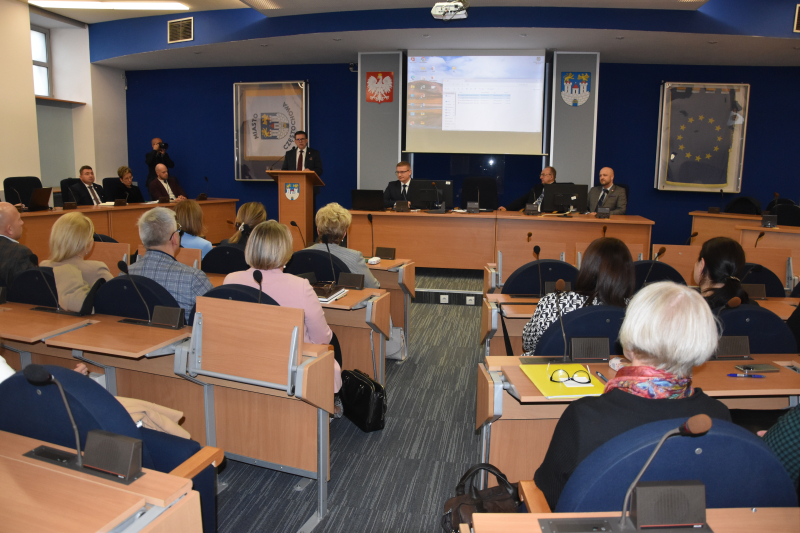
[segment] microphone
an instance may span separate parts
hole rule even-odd
[[[437,187],[435,182],[433,180],[431,183],[433,187],[436,192],[436,199],[437,197],[436,203],[437,207],[440,205],[440,201],[438,187]]]
[[[669,431],[663,436],[630,486],[625,496],[620,523],[624,529],[626,520],[626,515],[633,490],[666,440],[674,435],[687,436],[701,436],[708,432],[712,426],[712,419],[707,415],[701,413],[690,418],[680,427]]]
[[[530,242],[531,241],[532,233],[533,232],[528,232],[527,235],[527,242]]]
[[[56,313],[60,313],[65,312],[61,309],[56,295],[49,284],[46,277],[39,264],[38,256],[35,254],[31,254],[29,257],[30,262],[35,266],[42,276],[43,280],[55,302],[56,308]]]
[[[541,266],[540,259],[540,254],[541,248],[537,245],[533,247],[533,252],[536,258],[538,270],[539,278],[539,293],[540,299],[544,294],[544,288],[542,282]]]
[[[282,161],[285,160],[285,154],[284,156],[280,158],[271,165],[269,171],[270,169],[270,171],[274,169],[274,167],[277,163]]]
[[[566,338],[563,321],[563,316],[560,303],[560,295],[565,287],[565,283],[563,279],[559,279],[556,283],[556,300],[558,316],[562,333],[562,337],[564,344],[564,350],[563,361],[567,361],[568,357],[568,350]]]
[[[602,230],[602,234],[603,238],[605,238],[607,229],[607,225],[603,225]]]
[[[754,247],[754,248],[757,247],[758,243],[761,238],[765,236],[765,232],[763,231],[761,231],[758,236],[755,242]]]
[[[371,237],[372,241],[371,256],[375,256],[374,249],[374,231],[373,220],[373,216],[371,213],[367,215],[367,218],[370,224],[371,230]]]
[[[720,191],[721,197],[721,201],[720,212],[724,212],[724,191],[721,187]]]
[[[777,191],[774,194],[773,206],[771,210],[770,209],[770,214],[774,214],[777,212],[778,202],[779,198],[780,200],[780,195]]]
[[[197,200],[200,201],[207,200],[208,198],[209,185],[209,181],[207,176],[203,176],[206,183],[206,191],[198,195]]]
[[[140,298],[146,309],[148,318],[148,324],[152,324],[152,316],[146,301],[143,297],[141,293],[135,283],[132,276],[128,273],[128,264],[124,261],[119,261],[117,264],[118,268],[121,272],[125,273],[128,278],[131,282],[133,286]]]
[[[83,463],[80,445],[80,439],[78,429],[71,410],[68,403],[63,387],[57,379],[41,365],[33,364],[29,364],[24,368],[23,373],[24,377],[33,385],[38,386],[42,386],[51,383],[55,383],[58,388],[70,419],[76,440],[77,462],[79,468],[83,468]]]
[[[741,283],[743,283],[746,278],[752,273],[759,273],[763,270],[763,266],[759,264],[756,264],[743,276],[740,282]]]
[[[332,282],[333,286],[336,286],[336,278],[335,271],[332,260],[332,255],[330,251],[328,240],[329,242],[328,235],[324,235],[320,238],[325,245],[328,253],[332,274]]]
[[[130,193],[126,192],[126,197],[125,199],[127,205],[128,202],[129,194]]]
[[[18,196],[19,204],[23,206],[24,208],[24,204],[22,201],[21,196],[17,190],[15,188],[11,187],[10,187],[17,195]]]
[[[297,224],[293,219],[291,222],[290,220],[290,225],[296,228],[297,228],[299,234],[300,234],[302,242],[303,242],[303,248],[306,248],[306,245],[302,232]]]
[[[254,269],[253,276],[254,280],[258,283],[259,287],[259,291],[258,302],[256,303],[260,304],[262,292],[262,282],[263,276],[260,270],[256,269],[255,271]]]
[[[658,258],[664,255],[666,251],[666,249],[664,246],[660,247],[653,260],[644,279],[642,286],[644,286],[645,285],[650,274],[656,261],[658,260]]]
[[[697,232],[692,232],[690,236],[685,243],[685,247],[686,246],[690,245],[693,238],[697,237],[699,233]]]

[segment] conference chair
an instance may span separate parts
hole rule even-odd
[[[216,287],[204,294],[205,297],[230,300],[254,303],[259,303],[259,290],[245,285],[233,284]],[[279,306],[277,302],[265,293],[261,293],[260,304]],[[188,325],[194,324],[194,318],[196,311],[196,304],[191,308]]]
[[[114,194],[118,187],[121,183],[120,177],[107,177],[102,179],[102,186],[106,194],[109,201],[114,201]]]
[[[787,327],[788,327],[794,336],[798,347],[800,347],[800,307],[798,307],[792,313],[786,322]]]
[[[497,209],[498,205],[497,183],[495,177],[466,177],[463,183],[461,195],[461,208],[466,210],[467,202],[479,202],[479,207],[493,211]]]
[[[43,187],[41,181],[38,177],[28,176],[23,177],[9,177],[4,179],[3,184],[3,189],[5,193],[6,201],[13,204],[20,203],[29,206],[32,193],[35,189]]]
[[[680,284],[687,285],[682,275],[673,267],[668,264],[662,262],[649,260],[634,261],[635,287],[637,293],[644,285],[646,277],[647,284],[662,281],[672,281]]]
[[[202,261],[201,268],[204,273],[224,274],[246,270],[250,268],[245,260],[244,251],[238,247],[222,245],[215,247],[206,254]]]
[[[786,295],[784,284],[776,274],[762,265],[758,265],[754,263],[745,263],[745,272],[742,278],[742,283],[746,285],[764,285],[767,297],[785,297]],[[752,270],[757,266],[761,266],[760,270],[756,271]]]
[[[625,190],[627,200],[630,205],[630,199],[630,189],[628,184],[615,182],[615,185]]]
[[[53,308],[57,307],[56,297],[58,296],[52,267],[39,267],[39,269],[30,269],[23,272],[16,276],[8,288],[8,301],[38,306],[50,307]]]
[[[746,196],[739,196],[728,203],[724,210],[725,213],[760,215],[762,214],[761,202],[752,197]]]
[[[138,289],[145,301],[150,313],[149,317],[144,305],[128,277],[118,277],[109,281],[98,290],[94,303],[95,313],[144,320],[148,320],[152,315],[155,306],[160,306],[176,308],[180,307],[175,299],[166,289],[156,282],[143,276],[132,275]]]
[[[557,280],[562,279],[573,287],[577,279],[578,269],[572,265],[563,261],[548,259],[542,259],[527,263],[516,270],[507,278],[501,290],[501,294],[542,294],[539,283],[539,266],[541,266],[541,278],[546,290],[549,283],[554,284]]]
[[[795,205],[779,204],[775,207],[773,214],[777,214],[777,222],[778,226],[800,226],[800,207]]]
[[[770,212],[768,213],[775,214],[773,211],[774,208],[779,205],[796,205],[795,202],[788,198],[776,198],[768,203],[765,211]]]
[[[782,464],[760,438],[730,422],[714,419],[712,427],[707,434],[697,437],[674,436],[667,440],[643,476],[642,481],[698,480],[705,484],[706,508],[797,507],[797,497],[792,481]],[[610,440],[598,448],[578,465],[561,493],[555,512],[606,512],[621,511],[626,491],[662,436],[668,431],[679,427],[686,422],[686,417],[649,423],[630,430]]]
[[[795,298],[800,298],[800,284],[796,285],[793,290],[789,296]]]
[[[67,178],[60,181],[60,185],[62,197],[62,205],[66,202],[76,202],[75,198],[70,189],[74,185],[80,182],[80,179],[74,178]]]
[[[95,242],[114,243],[118,243],[118,241],[111,237],[107,235],[97,233],[93,233],[93,241]]]
[[[44,366],[62,385],[78,429],[83,450],[89,430],[103,430],[142,441],[142,467],[192,479],[194,489],[200,493],[203,528],[206,533],[216,532],[215,464],[222,460],[222,449],[200,446],[199,442],[144,428],[138,428],[124,407],[107,391],[93,380],[72,370],[56,366]],[[75,436],[59,390],[55,384],[36,386],[29,383],[20,371],[0,384],[0,430],[74,449]]]
[[[617,341],[620,329],[625,316],[625,308],[603,305],[596,305],[582,308],[563,315],[564,336],[558,319],[552,323],[545,331],[536,346],[534,355],[561,355],[565,354],[563,337],[566,336],[567,342],[570,347],[567,353],[572,355],[572,338],[593,338],[604,337],[608,339],[609,355],[623,355],[622,347]]]
[[[290,260],[284,268],[284,272],[295,275],[298,275],[313,272],[318,281],[337,281],[341,272],[350,273],[350,270],[342,260],[331,254],[330,257],[327,251],[306,249],[295,252]]]
[[[771,311],[754,305],[743,305],[732,309],[728,308],[721,309],[718,316],[721,323],[723,336],[748,336],[751,354],[798,354],[798,345],[792,331],[780,317]]]

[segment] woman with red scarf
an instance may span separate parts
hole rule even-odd
[[[543,492],[551,509],[555,508],[564,486],[581,461],[602,444],[631,429],[651,422],[675,418],[687,418],[702,412],[714,418],[730,421],[730,413],[725,405],[692,386],[692,369],[708,360],[716,350],[718,341],[717,324],[709,306],[697,291],[671,281],[649,284],[635,295],[628,306],[620,334],[620,341],[631,366],[622,368],[607,384],[603,396],[582,398],[571,403],[560,418],[544,460],[534,476],[535,483]]]

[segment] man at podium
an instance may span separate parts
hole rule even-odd
[[[311,170],[321,177],[323,173],[323,169],[319,151],[312,148],[308,148],[308,139],[305,131],[296,131],[294,139],[296,147],[291,150],[287,151],[283,163],[282,170]]]

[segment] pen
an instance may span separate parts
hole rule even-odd
[[[762,378],[766,377],[764,375],[752,374],[727,374],[728,377],[732,377],[753,378]]]
[[[598,371],[596,371],[597,376],[605,383],[609,382],[608,381],[608,379],[602,374]]]

